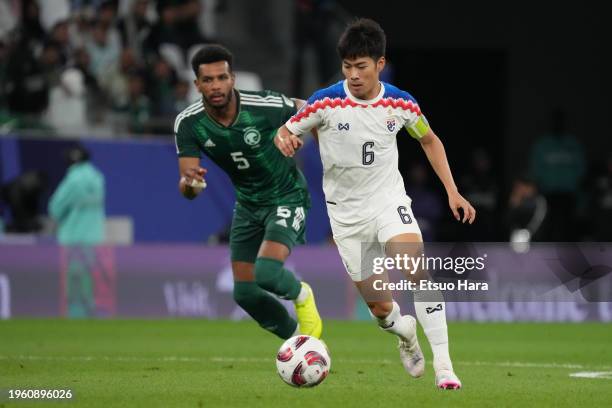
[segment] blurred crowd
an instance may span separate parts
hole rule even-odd
[[[193,86],[189,60],[201,45],[216,40],[214,17],[224,0],[0,0],[0,133],[39,129],[45,136],[54,132],[78,137],[156,134],[171,135],[174,117],[198,96]],[[479,221],[469,228],[459,225],[449,216],[444,194],[426,162],[411,162],[403,171],[408,193],[413,199],[413,208],[426,240],[456,241],[612,241],[612,154],[603,164],[588,160],[579,136],[571,133],[565,111],[558,109],[551,113],[549,130],[536,139],[525,154],[528,166],[509,169],[494,161],[489,149],[466,145],[465,152],[454,152],[456,157],[465,157],[468,161],[454,170],[461,193],[477,207]],[[286,89],[294,96],[306,96],[310,91],[330,82],[339,75],[334,46],[339,31],[351,17],[332,0],[294,0],[290,64],[277,64],[291,73]],[[17,202],[12,211],[15,218],[34,219],[41,204],[25,205],[22,201],[8,200],[20,191],[38,191],[42,188],[25,173],[23,182],[4,186],[2,194],[7,202]],[[239,58],[245,61],[249,55],[265,52],[248,45],[262,27],[255,25],[245,34]],[[388,81],[394,69],[390,65],[382,76]],[[19,230],[37,230],[37,226],[26,223]],[[22,217],[15,214],[22,210],[30,211]],[[275,58],[282,53],[274,48]],[[259,72],[269,69],[267,64]]]
[[[205,26],[205,0],[0,0],[0,115],[0,125],[5,129],[42,129],[46,131],[61,130],[63,134],[128,133],[171,133],[172,118],[188,104],[190,98],[192,74],[187,63],[190,55],[202,44],[211,40]]]
[[[483,148],[475,147],[470,154],[466,168],[455,175],[460,192],[477,208],[477,223],[468,227],[456,223],[448,214],[447,204],[434,176],[425,162],[412,164],[405,178],[407,191],[413,200],[412,206],[426,240],[480,242],[498,241],[503,242],[579,242],[583,241],[612,242],[612,153],[601,163],[587,158],[584,146],[579,137],[572,133],[568,124],[570,120],[564,110],[557,108],[551,112],[548,129],[535,139],[526,154],[528,165],[524,168],[513,168],[510,184],[505,187],[504,179],[499,177],[503,169],[492,160],[491,152]]]

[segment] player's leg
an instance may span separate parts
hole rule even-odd
[[[307,283],[299,281],[293,272],[284,267],[284,263],[295,244],[304,242],[306,212],[302,206],[279,206],[271,209],[266,218],[266,228],[263,242],[258,253],[255,265],[255,275],[256,281],[260,287],[285,299],[293,300],[296,308],[296,313],[301,333],[317,337],[321,337],[322,327],[322,321],[317,310],[313,292],[311,288]]]
[[[264,290],[255,282],[254,271],[254,264],[246,262],[232,262],[232,267],[234,275],[234,285],[233,296],[235,301],[242,308],[263,328],[273,333],[283,339],[287,339],[297,334],[298,330],[297,322],[291,317],[284,306],[273,296]]]
[[[259,286],[255,279],[255,264],[260,245],[264,235],[264,226],[256,220],[252,213],[237,205],[234,214],[230,236],[230,242],[232,265],[234,277],[234,285],[233,296],[236,302],[263,328],[284,339],[290,338],[297,333],[298,324],[289,314],[283,304],[275,297]]]
[[[388,282],[387,272],[380,274],[373,274],[372,261],[375,257],[384,256],[382,249],[376,238],[376,223],[372,222],[367,224],[349,227],[341,226],[331,223],[335,241],[346,269],[379,326],[383,330],[398,337],[401,360],[407,372],[414,377],[422,375],[424,368],[424,361],[416,336],[416,321],[411,315],[401,315],[400,305],[393,301],[392,294],[380,284]]]
[[[372,315],[376,320],[380,328],[385,331],[398,337],[398,347],[400,354],[400,358],[405,369],[412,377],[419,377],[423,375],[425,367],[425,360],[417,339],[416,319],[410,315],[402,315],[399,305],[392,298],[390,291],[375,290],[374,288],[378,286],[373,283],[377,280],[388,281],[385,275],[375,275],[359,282],[354,282],[362,297],[366,302]]]
[[[430,290],[426,291],[416,290],[413,291],[415,311],[419,322],[422,326],[433,352],[433,364],[436,375],[436,384],[441,388],[456,389],[461,387],[461,383],[454,373],[449,351],[449,344],[444,299],[440,290]],[[379,231],[379,238],[381,242],[385,242],[385,252],[388,257],[402,256],[419,257],[423,252],[423,244],[421,234],[410,208],[410,203],[407,199],[404,205],[400,202],[396,211],[391,211],[379,220],[381,227]],[[407,279],[417,282],[422,279],[431,279],[425,270],[421,269],[416,271],[405,271]]]
[[[260,246],[255,263],[255,278],[258,285],[262,288],[284,299],[295,300],[300,294],[302,287],[300,281],[295,277],[294,273],[284,268],[284,263],[290,252],[289,249],[285,243],[273,241],[265,239]]]

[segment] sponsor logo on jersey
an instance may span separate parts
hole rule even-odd
[[[204,144],[205,147],[215,147],[216,145],[211,139],[207,139],[205,143]]]
[[[276,224],[284,227],[288,227],[287,223],[285,219],[282,219],[278,220],[274,223]]]
[[[391,118],[386,120],[386,126],[389,131],[392,132],[396,129],[396,122],[395,118]]]
[[[255,146],[260,143],[261,139],[261,135],[259,131],[254,127],[248,127],[244,129],[244,142],[250,146]]]
[[[338,123],[338,125],[337,126],[339,131],[346,130],[347,132],[350,128],[350,124],[348,122],[346,123]]]

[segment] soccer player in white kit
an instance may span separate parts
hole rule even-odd
[[[418,140],[434,170],[446,189],[449,205],[456,219],[471,224],[475,218],[475,209],[459,193],[453,179],[442,142],[431,129],[414,98],[408,93],[378,79],[385,65],[386,34],[377,23],[369,19],[359,19],[349,25],[340,38],[338,48],[345,80],[313,93],[306,105],[279,129],[274,142],[284,155],[292,156],[303,143],[299,136],[316,127],[324,172],[323,186],[334,239],[346,269],[382,329],[398,336],[401,360],[407,372],[415,378],[424,374],[424,358],[417,340],[415,319],[409,315],[401,315],[399,305],[393,300],[390,292],[379,293],[379,298],[372,296],[373,280],[380,279],[363,261],[365,253],[381,253],[390,257],[406,254],[417,257],[422,240],[420,230],[411,210],[411,200],[405,192],[403,180],[398,168],[397,132],[404,126],[412,137]],[[424,330],[433,351],[436,387],[447,389],[458,389],[462,384],[454,372],[449,352],[444,299],[439,291],[417,291],[413,292],[417,318]]]

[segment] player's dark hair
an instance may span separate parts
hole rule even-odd
[[[199,66],[203,64],[207,64],[222,61],[227,61],[231,73],[232,72],[233,60],[233,55],[228,49],[218,44],[210,44],[203,47],[194,55],[191,61],[192,67],[197,78],[199,71]]]
[[[353,59],[363,57],[369,57],[376,61],[381,57],[385,56],[386,42],[386,36],[383,30],[379,24],[373,20],[365,18],[360,18],[349,24],[339,39],[337,46],[338,53],[341,59]]]

